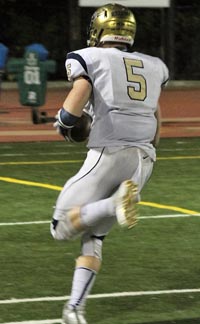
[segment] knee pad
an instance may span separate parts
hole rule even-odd
[[[102,248],[103,242],[102,238],[99,238],[95,236],[90,236],[87,234],[88,235],[83,235],[82,240],[82,249],[81,247],[82,256],[92,256],[97,258],[101,260],[102,260]]]

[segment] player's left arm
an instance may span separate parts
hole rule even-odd
[[[161,111],[159,103],[157,109],[155,113],[155,117],[157,121],[157,126],[155,135],[153,140],[152,143],[154,147],[157,147],[159,143],[160,139],[160,135],[161,121]]]

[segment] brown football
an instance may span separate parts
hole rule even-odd
[[[68,136],[71,142],[82,142],[87,140],[89,136],[90,130],[91,130],[92,118],[88,113],[84,112],[80,118],[76,123],[73,128],[69,129],[68,132]]]

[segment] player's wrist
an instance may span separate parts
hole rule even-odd
[[[80,117],[74,115],[70,113],[63,108],[61,108],[58,112],[57,116],[57,120],[58,120],[60,126],[66,129],[72,128],[79,119]]]

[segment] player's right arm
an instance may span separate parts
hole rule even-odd
[[[160,135],[161,121],[161,111],[159,103],[157,109],[155,113],[155,117],[157,121],[157,126],[155,135],[153,140],[152,143],[154,147],[157,147],[159,143],[160,139]]]
[[[155,146],[153,147],[157,147],[159,143],[160,139],[161,120],[161,109],[159,103],[158,104],[157,109],[155,113],[155,117],[157,121],[157,126],[155,135],[153,140],[152,143]],[[162,89],[167,85],[169,78],[169,72],[167,66],[159,59],[158,59],[161,64],[160,66],[161,66],[160,70],[161,74],[161,89]]]

